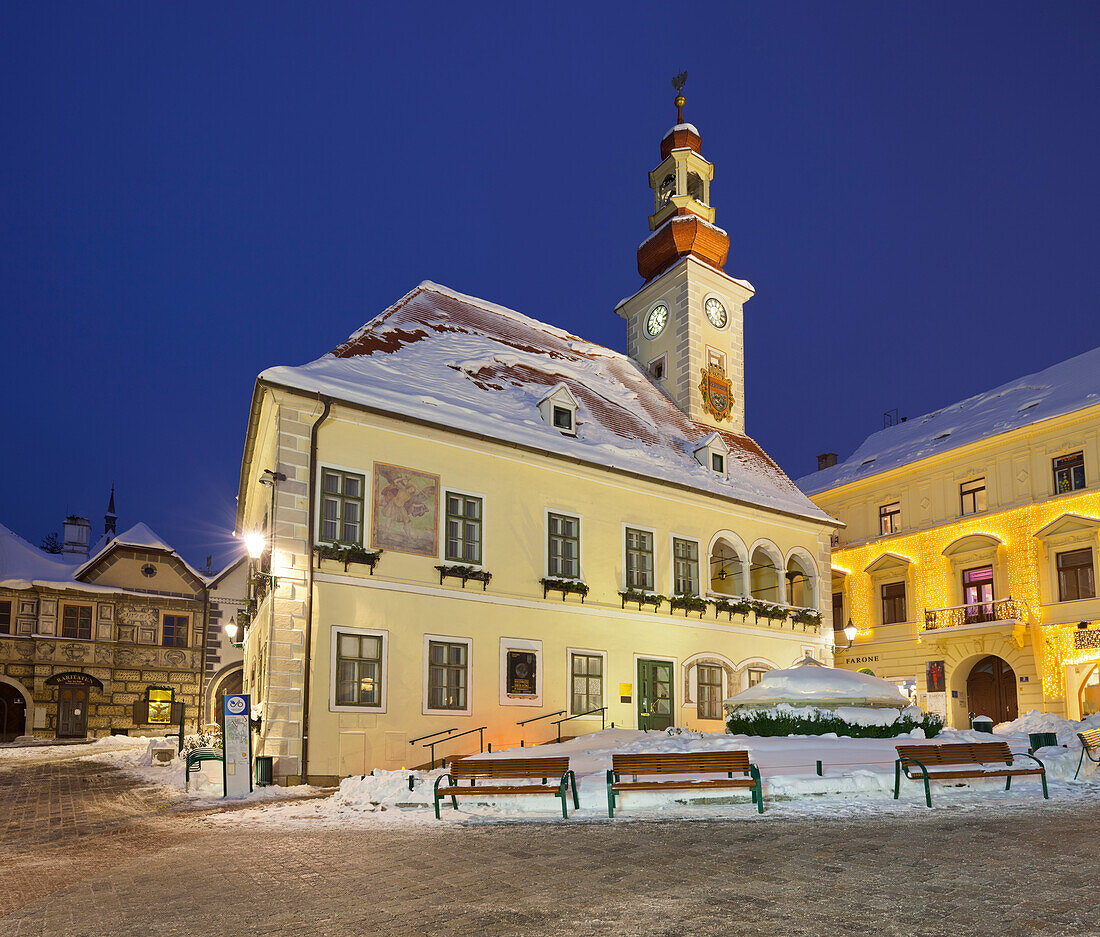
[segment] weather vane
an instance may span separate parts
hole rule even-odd
[[[686,99],[683,94],[683,90],[687,79],[687,71],[685,70],[675,76],[672,80],[672,84],[677,93],[675,104],[678,112],[677,123],[683,123],[683,108]]]

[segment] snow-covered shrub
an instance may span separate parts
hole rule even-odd
[[[215,726],[211,731],[205,731],[185,736],[180,756],[185,757],[192,749],[209,747],[219,749],[223,749],[223,742],[220,727]]]
[[[895,710],[868,710],[868,714],[881,715],[892,714],[893,718],[871,719],[863,718],[856,720],[845,718],[835,712],[809,707],[782,705],[770,709],[752,710],[741,710],[727,716],[727,732],[732,734],[758,736],[824,735],[834,733],[838,736],[861,738],[893,738],[920,728],[928,739],[938,734],[943,728],[943,720],[935,714],[923,713],[916,719],[912,713]]]

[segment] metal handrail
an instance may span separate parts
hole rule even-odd
[[[565,710],[561,710],[552,713],[546,714],[520,721],[514,723],[518,726],[522,726],[532,722],[558,715],[560,715],[566,712]]]
[[[434,770],[435,764],[434,749],[435,745],[452,741],[459,738],[476,732],[480,733],[479,742],[479,751],[484,753],[484,731],[488,726],[481,726],[483,727],[474,728],[458,734],[426,743],[421,747],[429,747],[431,755],[431,770]],[[432,736],[426,736],[423,738],[429,738]],[[434,733],[438,735],[443,733]]]
[[[584,716],[591,715],[597,713],[601,713],[601,729],[606,729],[606,714],[607,706],[582,713],[578,713],[560,720],[554,723],[558,728],[558,733],[557,742],[561,743],[561,729],[560,727],[563,722]]]
[[[420,737],[410,740],[409,744],[412,745],[425,739],[432,738],[439,735],[448,734],[456,731],[458,727],[454,727]]]

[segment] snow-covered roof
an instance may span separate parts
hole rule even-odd
[[[73,578],[78,578],[87,570],[93,567],[105,554],[118,547],[126,547],[162,551],[169,554],[179,561],[200,583],[207,584],[207,579],[183,559],[177,552],[149,527],[143,523],[138,523],[105,543],[102,547],[91,553],[90,558],[75,569]]]
[[[666,138],[672,134],[679,131],[688,131],[695,134],[697,136],[701,136],[697,128],[691,123],[683,122],[685,123],[678,123],[668,130],[662,139]]]
[[[760,682],[727,700],[726,705],[728,710],[766,708],[781,704],[824,707],[847,706],[861,706],[871,708],[892,707],[901,709],[908,705],[908,700],[896,685],[873,675],[825,666],[808,657],[791,668],[767,671],[761,678]]]
[[[1100,404],[1100,347],[920,417],[909,420],[870,434],[848,459],[833,466],[798,479],[796,484],[810,496],[960,447],[1048,419]]]
[[[306,365],[269,368],[260,374],[260,380],[541,450],[821,521],[831,519],[803,495],[751,437],[720,431],[729,451],[728,478],[720,478],[699,464],[691,451],[713,429],[690,421],[636,362],[624,355],[508,309],[426,281],[353,334],[334,351]],[[563,383],[578,403],[576,436],[564,435],[541,420],[537,405],[552,388]]]

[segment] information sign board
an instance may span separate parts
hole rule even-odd
[[[252,792],[250,714],[250,699],[248,694],[226,694],[223,699],[223,747],[224,797],[243,797]]]

